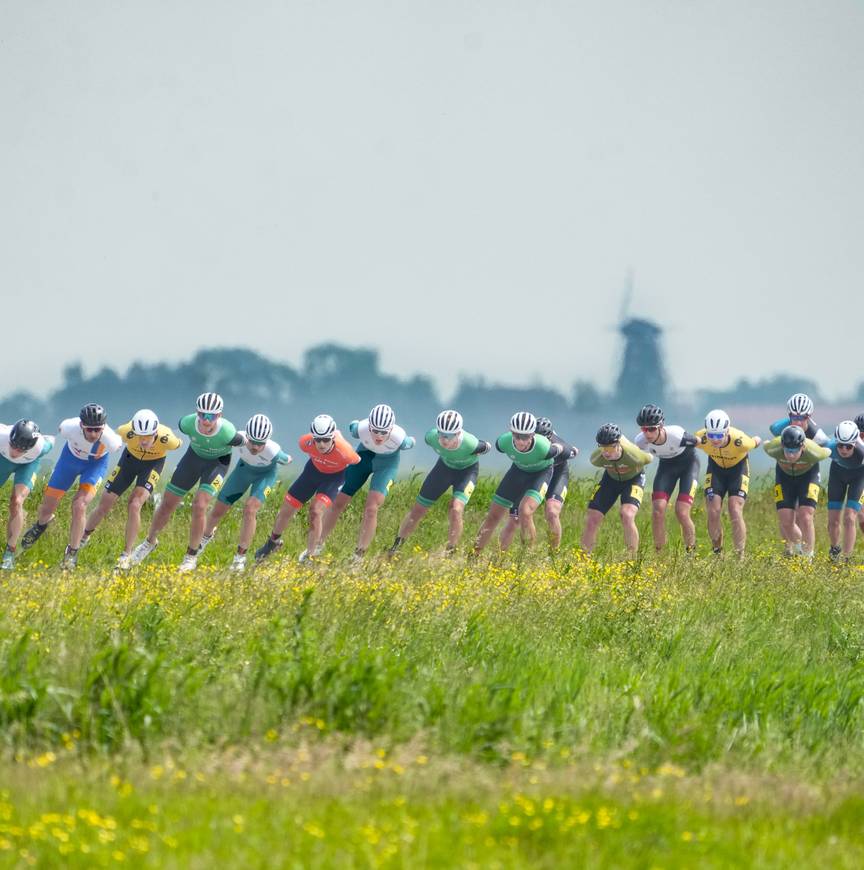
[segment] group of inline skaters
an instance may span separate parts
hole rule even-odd
[[[275,484],[279,467],[293,460],[271,437],[274,428],[266,414],[254,414],[241,431],[223,416],[224,402],[216,392],[199,395],[195,411],[181,418],[177,429],[190,440],[154,512],[146,537],[138,543],[142,507],[154,492],[169,453],[182,447],[181,439],[149,409],[142,409],[115,431],[108,425],[106,409],[95,403],[84,405],[78,417],[62,420],[57,431],[65,443],[47,484],[33,525],[22,535],[25,500],[34,486],[42,460],[56,441],[29,419],[0,427],[0,487],[13,475],[3,569],[14,568],[17,550],[33,547],[53,519],[58,504],[77,479],[63,568],[75,569],[79,553],[130,486],[124,546],[115,568],[125,571],[143,562],[158,545],[158,537],[186,495],[194,488],[188,546],[178,571],[192,571],[225,515],[247,493],[232,571],[246,569],[259,511]],[[830,439],[813,421],[813,401],[800,392],[787,401],[787,416],[772,424],[768,442],[734,428],[725,410],[710,410],[702,428],[691,434],[679,425],[667,425],[662,408],[648,403],[637,414],[638,433],[631,442],[614,422],[600,426],[589,462],[604,471],[589,500],[581,547],[591,553],[604,517],[618,501],[627,551],[635,556],[640,543],[635,518],[643,498],[647,465],[659,460],[653,484],[652,533],[657,551],[666,547],[666,508],[677,488],[675,511],[687,553],[696,550],[696,529],[690,513],[701,473],[697,450],[709,455],[704,482],[709,537],[715,554],[723,552],[722,503],[726,498],[735,552],[743,555],[746,543],[744,507],[750,484],[749,452],[761,446],[776,462],[774,496],[786,554],[813,558],[815,540],[814,515],[820,492],[820,461],[831,458],[828,486],[828,528],[831,559],[850,558],[854,547],[864,485],[864,415],[839,423]],[[297,445],[308,458],[301,473],[289,487],[266,540],[253,554],[257,563],[273,555],[283,545],[282,534],[295,515],[311,500],[306,547],[298,556],[300,563],[316,559],[352,498],[370,482],[353,559],[360,562],[374,539],[379,511],[398,475],[400,454],[416,443],[397,422],[392,407],[380,403],[364,418],[348,425],[353,447],[328,414],[317,415]],[[579,451],[556,433],[550,420],[522,410],[511,417],[509,429],[493,445],[513,463],[498,485],[474,543],[473,554],[481,553],[504,521],[499,545],[506,550],[518,530],[527,545],[536,541],[535,513],[543,504],[552,549],[561,546],[560,514],[568,493],[569,462]],[[432,506],[450,490],[447,553],[455,552],[463,532],[465,508],[478,481],[479,459],[494,446],[465,430],[459,411],[444,410],[423,440],[438,456],[387,554],[394,556]],[[87,510],[106,476],[105,487],[95,508]],[[122,449],[122,454],[109,476],[109,457]],[[234,450],[238,461],[228,474]]]

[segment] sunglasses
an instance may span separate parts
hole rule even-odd
[[[658,431],[660,427],[658,426],[642,426],[641,431],[645,433],[652,433]]]
[[[313,435],[313,439],[316,444],[321,444],[330,443],[333,441],[333,437],[314,437]]]
[[[725,439],[726,435],[725,433],[706,433],[709,440],[714,441],[721,441]]]
[[[210,422],[215,421],[219,414],[213,413],[198,412],[197,415],[200,419]]]
[[[374,428],[370,426],[370,431],[373,435],[384,436],[389,435],[391,430],[389,429],[380,429]]]
[[[83,426],[83,431],[87,432],[94,433],[100,432],[104,430],[104,426]]]
[[[790,414],[789,416],[790,420],[803,421],[809,419],[809,415],[802,415]]]
[[[854,450],[855,446],[854,444],[842,443],[838,443],[836,447],[840,450]]]

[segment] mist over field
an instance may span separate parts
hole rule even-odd
[[[646,402],[661,403],[669,420],[695,432],[709,409],[722,406],[732,415],[734,424],[754,434],[766,434],[770,423],[785,415],[785,400],[794,392],[806,391],[817,404],[816,418],[830,433],[839,420],[853,418],[864,410],[864,383],[850,383],[849,393],[841,402],[826,403],[818,384],[806,376],[793,374],[741,381],[727,387],[711,386],[685,395],[675,388],[675,369],[667,360],[660,327],[642,318],[624,319],[613,355],[618,367],[614,385],[607,391],[586,380],[563,381],[555,387],[521,387],[474,377],[461,381],[452,395],[441,395],[429,373],[402,375],[385,371],[378,351],[329,343],[307,349],[298,368],[249,350],[220,348],[203,351],[178,365],[140,361],[121,373],[109,367],[88,375],[80,362],[68,364],[60,376],[60,387],[42,396],[23,390],[0,399],[0,421],[10,422],[28,416],[50,433],[61,419],[76,415],[83,403],[97,401],[108,409],[110,423],[116,427],[141,407],[151,407],[170,427],[193,409],[196,396],[207,389],[219,392],[226,401],[226,416],[241,428],[253,413],[265,413],[274,421],[275,438],[290,452],[317,413],[331,413],[345,432],[350,421],[364,418],[373,405],[385,401],[395,409],[399,422],[417,437],[432,427],[439,411],[450,406],[462,412],[468,430],[490,441],[506,430],[511,415],[521,409],[552,418],[557,431],[583,449],[573,466],[589,472],[586,458],[600,424],[616,421],[626,433],[636,433],[635,415]],[[405,457],[405,467],[429,468],[435,456],[422,445]],[[507,465],[504,456],[494,453],[484,458],[484,465],[499,470]],[[752,456],[756,469],[768,469],[771,462],[758,451]]]

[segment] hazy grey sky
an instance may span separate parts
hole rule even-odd
[[[346,0],[82,2],[0,0],[0,273],[5,315],[0,390],[53,387],[65,361],[81,357],[88,373],[107,363],[122,370],[136,358],[178,360],[207,345],[245,345],[291,363],[320,340],[378,346],[388,371],[429,371],[446,392],[463,372],[516,383],[540,380],[566,389],[579,377],[610,387],[620,346],[613,331],[626,270],[633,266],[637,291],[633,310],[669,325],[665,346],[676,386],[725,385],[743,375],[809,371],[833,395],[864,379],[861,333],[864,292],[864,4],[858,0],[702,2],[698,0],[609,2]]]

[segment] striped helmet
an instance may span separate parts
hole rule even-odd
[[[330,415],[324,414],[316,416],[311,423],[310,430],[314,438],[332,438],[336,431],[336,424],[334,419]]]
[[[461,432],[463,427],[463,419],[460,413],[454,410],[444,410],[436,417],[436,428],[439,433],[451,435]]]
[[[839,423],[835,430],[834,436],[836,441],[841,444],[848,445],[855,444],[859,437],[859,430],[857,424],[853,421],[847,420]]]
[[[196,403],[196,408],[198,412],[205,413],[222,413],[224,406],[223,398],[218,394],[214,392],[205,392],[198,396]]]
[[[520,435],[533,435],[536,431],[537,421],[534,415],[525,411],[515,413],[511,418],[510,423],[510,430],[513,434]]]
[[[131,429],[133,434],[137,436],[151,436],[157,434],[159,426],[159,421],[157,416],[151,409],[139,409],[133,416],[131,423]]]
[[[369,412],[368,421],[370,428],[383,432],[388,431],[392,428],[395,422],[395,415],[391,407],[386,404],[378,404]]]
[[[812,415],[814,408],[813,403],[809,396],[803,393],[796,393],[790,397],[787,403],[787,410],[790,415],[803,416],[808,417]]]
[[[265,443],[269,438],[272,433],[273,428],[270,420],[265,414],[254,414],[248,421],[245,430],[246,434],[250,441],[258,443]]]

